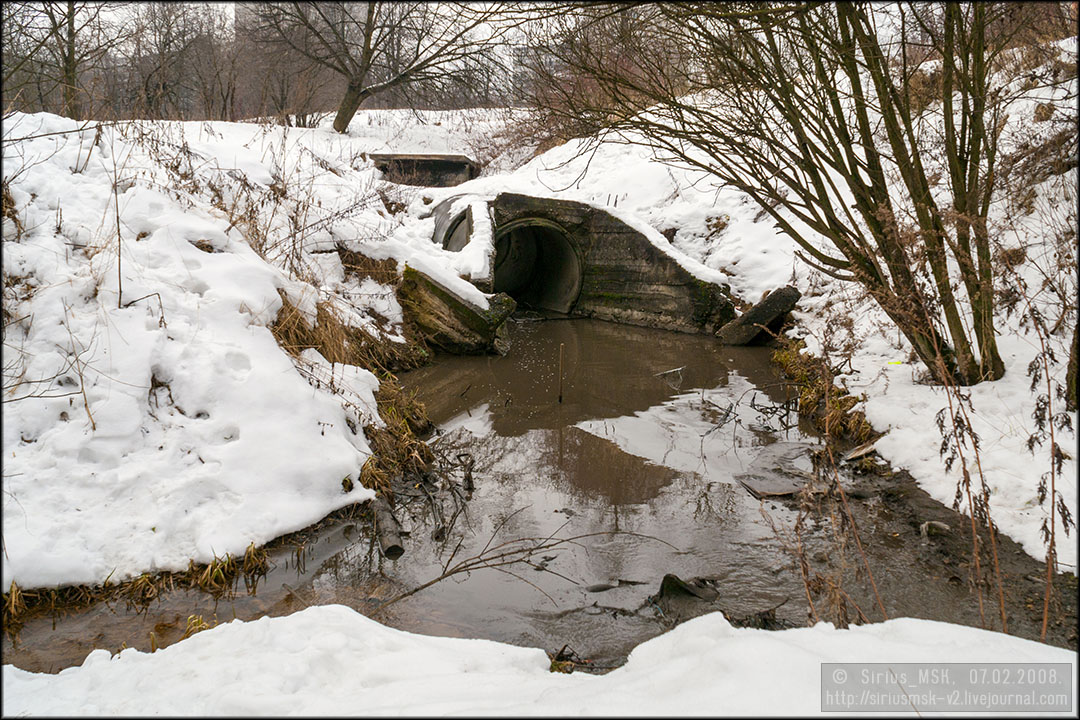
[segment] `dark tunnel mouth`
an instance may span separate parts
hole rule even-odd
[[[522,218],[499,228],[495,235],[494,292],[506,292],[524,307],[569,313],[576,303],[582,286],[582,266],[577,252],[566,231],[556,223],[540,218]]]

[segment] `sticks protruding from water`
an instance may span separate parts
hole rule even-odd
[[[559,352],[559,359],[558,382],[559,386],[558,401],[561,404],[563,400],[563,365],[564,343],[560,343]]]
[[[373,501],[373,508],[375,516],[375,530],[383,557],[394,561],[405,553],[400,534],[401,530],[399,523],[393,515],[389,504],[383,496],[377,496]]]

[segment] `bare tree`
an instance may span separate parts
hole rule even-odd
[[[552,123],[570,124],[580,133],[605,131],[651,145],[663,156],[702,169],[753,198],[797,244],[799,257],[828,275],[861,283],[903,332],[934,378],[969,385],[1004,373],[995,338],[993,276],[987,216],[996,185],[997,140],[1011,96],[994,76],[1016,39],[1016,30],[1001,23],[1008,4],[900,5],[895,9],[864,3],[797,5],[673,3],[639,6],[587,4],[548,23],[545,36],[532,39],[532,100]],[[946,178],[946,193],[939,189],[936,174]],[[619,21],[627,12],[635,15],[633,24]],[[821,248],[814,235],[828,240]]]
[[[100,66],[107,53],[127,38],[127,28],[122,15],[111,11],[115,3],[79,2],[68,0],[64,2],[4,2],[3,15],[3,81],[6,106],[12,102],[12,93],[21,96],[32,107],[54,111],[81,120],[87,113],[88,90],[82,80],[90,71]]]
[[[134,37],[127,51],[132,84],[134,112],[153,119],[176,118],[186,119],[194,114],[197,82],[191,71],[203,34],[201,25],[202,18],[193,4],[184,3],[152,3],[140,3],[135,6]]]
[[[238,86],[244,60],[240,44],[236,38],[226,13],[221,6],[208,6],[196,9],[197,33],[191,48],[190,69],[194,78],[202,118],[233,121],[237,119]]]
[[[496,4],[401,2],[293,2],[255,5],[250,11],[257,19],[257,27],[263,39],[287,47],[345,79],[346,87],[333,124],[336,131],[343,133],[362,103],[371,97],[392,91],[426,92],[445,91],[464,82],[472,69],[497,61],[496,48],[513,25],[510,12]]]

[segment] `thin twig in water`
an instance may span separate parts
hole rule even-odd
[[[591,537],[621,535],[639,537],[660,542],[680,552],[678,548],[662,539],[647,535],[626,531],[602,531],[554,540],[551,535],[546,538],[527,537],[514,539],[492,546],[493,538],[509,519],[525,508],[513,512],[502,521],[489,538],[481,553],[460,561],[445,571],[439,576],[391,599],[374,609],[370,616],[376,616],[390,606],[452,576],[486,568],[499,569],[519,563],[525,564],[537,552],[548,550],[567,544],[581,545],[578,541]],[[510,549],[504,549],[518,543],[523,546]]]

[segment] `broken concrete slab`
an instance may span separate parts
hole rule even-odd
[[[819,446],[797,442],[778,442],[764,447],[759,454],[751,463],[746,473],[736,475],[735,479],[757,499],[790,496],[800,491],[813,477],[811,452]]]
[[[497,337],[506,320],[516,308],[516,302],[505,293],[498,293],[489,299],[489,309],[483,309],[457,295],[437,281],[412,267],[406,266],[396,295],[403,309],[406,320],[416,327],[430,346],[448,353],[459,354],[481,354],[495,351]]]
[[[792,310],[801,296],[801,292],[792,286],[784,286],[769,293],[759,302],[737,318],[727,323],[716,332],[716,337],[728,345],[747,345],[763,336],[767,339],[769,335],[765,330],[776,331],[784,316]]]

